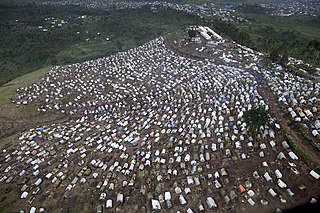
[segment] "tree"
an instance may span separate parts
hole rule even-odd
[[[309,48],[313,48],[319,51],[320,51],[320,41],[316,40],[312,40],[312,42],[311,40],[307,46]]]
[[[196,31],[194,30],[188,30],[188,34],[189,38],[193,38],[196,37]]]
[[[288,56],[287,52],[284,52],[280,60],[280,64],[283,66],[286,66],[288,62]]]
[[[277,48],[275,48],[271,51],[270,55],[270,59],[273,61],[271,62],[277,62],[279,59],[279,53]]]
[[[256,109],[251,109],[245,112],[244,115],[244,120],[248,127],[250,133],[253,137],[257,137],[256,136],[260,127],[266,125],[269,119],[269,117],[268,113],[265,109],[261,108],[254,108]]]

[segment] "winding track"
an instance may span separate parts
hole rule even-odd
[[[319,151],[315,149],[312,145],[305,142],[301,139],[300,138],[296,131],[291,128],[290,127],[287,122],[285,117],[283,117],[281,109],[279,107],[274,94],[273,93],[266,83],[262,76],[257,76],[257,73],[254,73],[255,76],[259,85],[259,89],[260,93],[263,97],[269,106],[271,106],[270,109],[271,113],[276,117],[276,119],[280,124],[280,125],[284,130],[286,135],[288,135],[293,141],[293,142],[309,155],[319,166],[320,164],[320,156]]]

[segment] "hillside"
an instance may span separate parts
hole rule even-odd
[[[276,212],[297,211],[320,212],[320,92],[319,43],[317,10],[311,8],[314,2],[304,0],[268,1],[239,0],[218,1],[213,4],[206,0],[132,1],[86,0],[48,1],[17,0],[0,2],[0,88],[0,192],[0,212],[89,212],[249,212]],[[282,10],[283,4],[294,5]]]

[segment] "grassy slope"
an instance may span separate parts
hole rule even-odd
[[[62,114],[52,113],[41,114],[37,112],[38,103],[32,103],[25,106],[17,106],[11,103],[11,99],[15,97],[16,93],[15,92],[17,88],[24,87],[40,81],[43,76],[48,73],[51,67],[45,67],[45,68],[38,70],[32,72],[17,78],[0,87],[0,150],[6,149],[8,152],[12,152],[18,141],[19,134],[25,130],[44,125],[65,120],[65,118]],[[17,212],[16,206],[25,206],[26,210],[31,207],[26,204],[25,200],[17,199],[17,194],[20,194],[20,187],[9,188],[7,184],[2,183],[0,186],[1,195],[0,206],[0,213]]]
[[[42,69],[29,73],[23,76],[19,77],[12,81],[0,87],[0,134],[9,133],[9,135],[4,138],[0,137],[0,149],[5,148],[10,151],[11,147],[15,144],[17,135],[17,133],[10,130],[11,128],[15,131],[19,132],[19,129],[15,128],[18,126],[22,127],[22,125],[26,127],[33,124],[37,122],[39,118],[37,116],[36,105],[34,104],[17,108],[15,105],[11,104],[11,100],[15,95],[15,90],[20,87],[27,86],[31,84],[40,80],[50,69],[50,66]],[[22,201],[20,199],[16,200],[16,195],[19,188],[14,189],[6,187],[6,184],[1,184],[0,189],[2,193],[2,199],[0,202],[0,212],[14,212],[15,203],[19,203]]]
[[[300,33],[308,39],[320,39],[320,30],[319,23],[316,22],[314,17],[302,16],[294,16],[284,17],[272,16],[267,14],[245,13],[237,12],[236,14],[246,18],[252,22],[252,24],[248,26],[242,26],[249,31],[247,32],[255,36],[256,36],[255,30],[267,26],[272,26],[278,30],[295,31]]]
[[[27,115],[34,115],[36,112],[35,107],[33,104],[23,107],[18,108],[11,104],[11,99],[14,98],[15,90],[20,87],[26,86],[34,82],[39,79],[43,75],[48,72],[49,68],[43,68],[43,69],[27,74],[16,79],[0,87],[0,128],[1,132],[0,136],[4,135],[12,126],[15,118],[21,117]]]
[[[84,61],[91,59],[92,59],[105,56],[107,51],[108,50],[112,51],[116,51],[118,49],[112,43],[106,42],[96,42],[92,43],[83,43],[74,45],[63,50],[58,53],[57,55],[62,58],[66,63],[70,63]]]
[[[12,135],[16,135],[25,130],[45,123],[48,123],[53,120],[59,119],[63,116],[49,113],[45,115],[41,115],[37,112],[38,104],[36,103],[32,103],[25,106],[17,106],[11,103],[11,99],[12,99],[16,96],[15,90],[20,87],[24,87],[32,84],[33,83],[37,82],[49,71],[51,67],[47,67],[42,69],[29,73],[14,80],[0,87],[0,148],[9,145],[8,142],[11,142]]]
[[[19,77],[5,84],[1,87],[0,88],[0,109],[1,109],[6,105],[10,103],[10,99],[13,98],[16,89],[20,87],[24,87],[29,85],[40,80],[46,73],[48,73],[51,68],[52,67],[46,67],[41,69],[27,74]]]

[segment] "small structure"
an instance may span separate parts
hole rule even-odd
[[[217,205],[213,198],[212,197],[208,197],[206,201],[207,204],[209,209],[210,209],[214,207],[215,207],[216,209]]]
[[[155,210],[161,210],[160,202],[158,200],[152,199],[151,204],[152,202],[152,209]]]
[[[316,172],[313,170],[311,170],[309,174],[314,178],[318,180],[320,179],[320,175]]]

